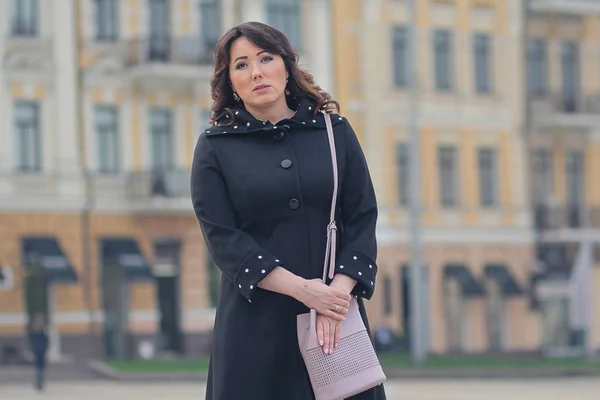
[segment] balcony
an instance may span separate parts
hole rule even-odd
[[[539,204],[534,206],[535,229],[539,232],[554,230],[575,229],[579,229],[585,226],[583,206],[563,206],[557,207]]]
[[[137,211],[154,211],[158,210],[167,211],[184,211],[188,212],[191,208],[190,191],[190,175],[189,171],[181,169],[168,169],[164,170],[159,170],[135,172],[130,175],[127,184],[127,197],[135,203]]]
[[[76,209],[82,204],[84,191],[83,181],[80,176],[74,174],[66,175],[56,172],[36,170],[28,171],[3,171],[0,175],[0,209],[7,210],[19,210],[38,211]]]
[[[191,81],[209,77],[213,60],[213,47],[199,37],[153,37],[146,39],[138,39],[123,44],[123,60],[128,76],[135,79],[145,80],[168,79],[171,83],[174,77],[187,85]]]
[[[549,13],[572,14],[581,15],[600,14],[600,2],[597,0],[528,0],[529,8],[532,11]]]
[[[29,25],[13,25],[11,33],[3,39],[4,45],[1,54],[1,67],[3,72],[7,78],[15,78],[19,80],[23,78],[29,79],[33,78],[41,79],[47,81],[52,81],[53,77],[53,41],[50,37],[38,35]]]
[[[531,99],[530,108],[531,118],[533,126],[540,128],[579,128],[587,130],[591,128],[600,127],[600,94],[577,96],[567,96],[559,94],[554,94]]]

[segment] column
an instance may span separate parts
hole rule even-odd
[[[334,33],[332,24],[333,18],[331,14],[331,4],[330,0],[311,0],[311,15],[308,20],[302,20],[302,29],[308,29],[311,33],[311,44],[303,47],[307,50],[309,49],[312,53],[310,56],[310,67],[314,74],[315,80],[325,91],[331,94],[335,99],[333,78],[334,60],[334,55],[332,42]]]
[[[370,170],[375,189],[381,199],[385,186],[386,171],[385,158],[380,155],[385,153],[385,143],[384,139],[386,119],[381,110],[384,110],[385,94],[390,91],[385,87],[386,79],[381,72],[382,68],[379,62],[373,62],[381,59],[381,54],[389,50],[388,45],[380,39],[385,36],[386,27],[381,24],[381,14],[382,0],[362,0],[361,4],[362,10],[362,16],[359,20],[361,36],[359,40],[359,59],[361,63],[361,85],[362,91],[360,95],[364,105],[363,110],[364,131],[361,138],[361,144],[368,160]]]
[[[265,11],[266,4],[266,0],[242,0],[242,22],[256,21],[261,22],[266,22],[266,9]]]
[[[0,171],[4,172],[11,169],[13,162],[13,154],[15,154],[15,148],[13,142],[13,130],[11,126],[9,108],[13,106],[10,101],[10,88],[1,68],[0,71],[0,143],[3,143],[0,147]],[[0,32],[5,32],[6,36],[9,31],[10,18],[0,18]],[[9,2],[0,2],[0,15],[6,16],[10,15],[9,10]],[[5,40],[0,41],[0,54],[4,54]]]
[[[223,34],[241,21],[236,20],[238,19],[238,13],[236,12],[238,5],[236,4],[236,0],[221,0],[220,2],[221,30],[221,34]],[[248,0],[243,0],[242,3],[246,3]]]
[[[53,53],[53,61],[56,73],[54,83],[56,110],[54,129],[58,130],[60,143],[56,157],[57,161],[57,169],[59,174],[72,176],[80,173],[80,152],[78,146],[80,140],[79,133],[79,122],[78,93],[79,89],[77,76],[78,72],[78,54],[76,37],[78,33],[76,23],[77,16],[75,0],[62,0],[61,11],[54,13]]]

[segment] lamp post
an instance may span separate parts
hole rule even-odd
[[[422,272],[421,225],[421,220],[420,149],[420,140],[418,126],[419,98],[418,94],[419,86],[419,78],[417,74],[418,56],[416,51],[418,38],[417,31],[418,25],[417,20],[418,0],[409,0],[408,5],[409,26],[408,53],[409,64],[407,70],[410,89],[408,116],[408,126],[410,134],[409,158],[410,184],[410,196],[411,234],[410,290],[411,320],[410,328],[412,360],[415,365],[423,365],[426,360],[426,346],[428,334],[426,330],[427,325],[425,319],[428,315],[424,311],[424,296]]]

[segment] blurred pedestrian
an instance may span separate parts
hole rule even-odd
[[[211,127],[200,134],[194,154],[191,183],[193,205],[212,259],[222,273],[206,396],[207,400],[309,400],[315,397],[299,348],[297,336],[297,315],[317,310],[316,329],[322,352],[330,354],[338,349],[341,325],[353,295],[357,296],[361,315],[369,330],[363,299],[372,298],[377,267],[375,262],[377,249],[375,231],[378,212],[373,186],[362,149],[348,120],[337,114],[340,105],[313,81],[313,75],[298,66],[298,56],[283,33],[265,24],[250,21],[230,29],[216,45],[214,73],[211,80]],[[336,217],[340,229],[337,233],[338,251],[334,277],[323,283],[322,278],[334,182],[325,118],[321,111],[329,113],[332,121],[338,162],[339,186]],[[356,400],[384,400],[385,395],[383,384],[350,398]]]
[[[375,344],[377,351],[383,353],[391,350],[393,346],[394,338],[393,332],[390,327],[386,322],[382,322],[377,328],[375,332]]]
[[[46,364],[46,357],[48,346],[48,337],[45,317],[43,313],[35,313],[30,324],[28,335],[29,341],[34,358],[35,372],[35,386],[38,390],[42,391],[44,387]]]

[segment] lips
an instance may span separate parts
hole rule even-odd
[[[260,84],[262,85],[258,85],[254,87],[253,91],[256,91],[268,88],[271,86],[266,84]]]

